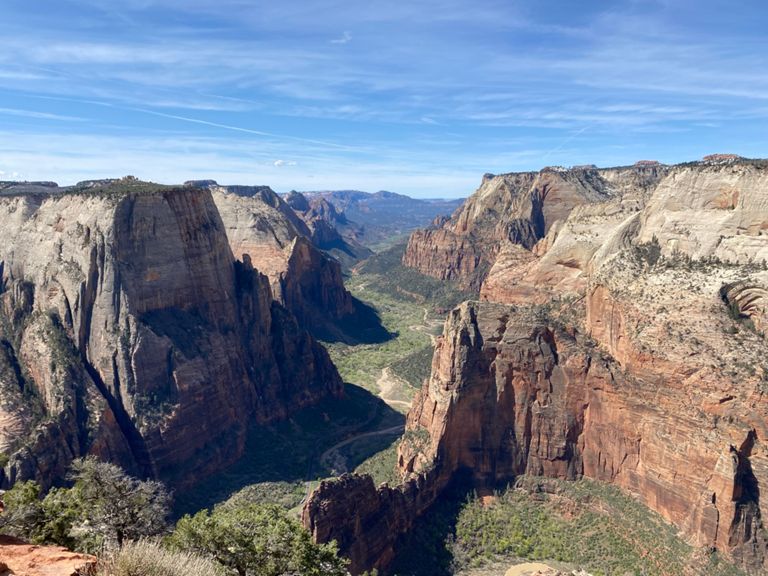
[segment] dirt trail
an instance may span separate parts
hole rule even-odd
[[[410,409],[412,403],[409,401],[400,400],[389,397],[399,389],[408,387],[408,384],[403,381],[392,373],[390,368],[386,367],[382,371],[377,383],[380,391],[378,395],[384,402],[396,409],[396,406],[404,407],[406,411]]]
[[[505,576],[528,576],[536,573],[543,572],[545,573],[555,571],[550,565],[534,562],[532,563],[526,563],[513,566],[507,571]]]
[[[339,453],[340,449],[363,438],[381,435],[400,434],[404,431],[404,425],[393,426],[393,427],[356,434],[333,445],[321,454],[318,461],[320,465],[338,475],[348,471],[346,459]],[[383,369],[377,384],[380,390],[378,396],[391,407],[401,412],[410,409],[412,402],[391,398],[390,395],[408,385],[392,373],[389,367]]]
[[[422,319],[422,324],[408,326],[408,329],[424,333],[429,336],[432,346],[435,346],[437,337],[433,334],[433,330],[437,327],[442,327],[444,323],[442,320],[437,319],[429,320],[428,316],[429,312],[429,308],[423,307],[424,313]]]
[[[323,452],[319,459],[320,465],[332,471],[333,475],[339,475],[348,472],[346,459],[337,451],[345,446],[364,438],[381,435],[396,434],[401,434],[404,430],[404,424],[391,427],[355,435],[336,444]]]
[[[348,471],[346,458],[339,452],[340,449],[363,438],[382,435],[397,434],[404,432],[404,424],[383,429],[358,433],[339,442],[324,451],[316,461],[321,467],[331,471],[335,476]],[[410,389],[409,384],[398,377],[391,371],[390,367],[384,367],[376,383],[379,390],[378,397],[392,408],[402,413],[407,412],[411,407],[412,402],[397,398],[398,391]],[[429,321],[429,308],[423,307],[422,325],[408,326],[412,330],[427,333],[430,337],[434,347],[436,337],[429,332],[438,324],[443,324],[437,320]],[[307,481],[307,498],[311,490],[312,481]],[[359,289],[364,290],[366,285],[360,285]]]

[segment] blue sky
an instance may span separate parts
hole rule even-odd
[[[763,2],[687,1],[609,1],[379,0],[264,1],[254,0],[3,0],[0,41],[0,179],[54,180],[65,184],[85,179],[131,174],[163,183],[210,177],[223,183],[266,184],[279,191],[353,188],[373,191],[383,189],[424,197],[469,195],[484,174],[537,169],[547,165],[621,165],[647,158],[676,163],[720,151],[755,157],[768,156],[768,8]]]

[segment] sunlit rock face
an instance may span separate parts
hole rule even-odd
[[[249,263],[235,260],[211,192],[190,186],[170,188],[129,181],[86,186],[63,194],[27,194],[0,198],[2,299],[3,384],[4,398],[0,432],[9,459],[3,483],[34,477],[45,485],[62,476],[72,458],[91,452],[119,463],[134,472],[184,485],[219,469],[241,455],[247,426],[283,418],[290,412],[330,394],[341,394],[341,382],[325,351],[297,324],[296,319],[273,299],[268,280]]]
[[[620,486],[679,527],[682,535],[695,546],[716,548],[752,574],[765,573],[767,556],[763,518],[767,510],[759,488],[768,482],[768,400],[768,367],[765,338],[768,243],[768,163],[734,159],[667,167],[657,165],[607,170],[555,171],[546,178],[579,184],[578,192],[559,195],[560,211],[552,210],[533,236],[495,233],[510,226],[510,198],[529,197],[544,173],[489,177],[461,214],[436,229],[412,236],[412,255],[430,254],[434,274],[479,284],[481,302],[465,303],[450,313],[435,350],[430,379],[415,400],[399,450],[398,466],[405,484],[394,489],[405,493],[417,484],[426,498],[401,498],[411,515],[418,515],[460,474],[468,474],[476,487],[496,487],[523,473],[570,479],[584,476]],[[411,525],[394,520],[406,516],[387,490],[367,493],[368,506],[391,519],[396,530],[407,531]],[[345,528],[326,489],[323,516],[315,516],[314,530],[330,538]],[[487,264],[487,274],[454,266],[458,259],[439,259],[461,245]],[[519,196],[499,192],[502,182],[518,182]],[[429,237],[450,238],[450,251],[429,243]],[[385,560],[389,555],[380,534],[371,537]],[[574,172],[593,173],[591,190]],[[336,518],[323,533],[321,518]]]

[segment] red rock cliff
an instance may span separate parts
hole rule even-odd
[[[644,189],[656,183],[667,167],[655,166],[600,170],[590,167],[570,169],[547,168],[538,173],[486,174],[479,188],[455,214],[437,228],[417,231],[411,235],[403,260],[404,264],[436,278],[454,280],[466,288],[478,290],[499,253],[506,245],[513,244],[529,249],[548,233],[556,223],[564,221],[576,206],[606,200],[623,193],[627,188]]]
[[[92,452],[117,461],[135,472],[182,484],[218,469],[240,456],[248,424],[273,421],[326,395],[341,393],[341,382],[326,353],[271,296],[267,279],[246,262],[235,262],[210,191],[191,188],[160,188],[136,184],[92,189],[61,195],[22,196],[0,199],[0,225],[6,240],[0,248],[4,312],[2,326],[9,378],[3,383],[21,400],[25,388],[34,389],[38,410],[26,408],[23,401],[16,402],[16,417],[0,423],[0,434],[10,455],[3,482],[34,477],[47,485],[74,457]]]
[[[344,287],[340,264],[327,256],[312,242],[313,232],[288,204],[267,187],[221,186],[209,183],[216,205],[220,212],[231,248],[236,258],[242,260],[247,253],[254,267],[269,278],[274,298],[289,309],[296,317],[301,325],[316,333],[328,332],[331,324],[347,318],[355,312],[351,295]]]
[[[763,261],[768,255],[768,168],[761,162],[742,161],[726,165],[697,164],[670,167],[656,184],[634,178],[612,197],[574,208],[532,248],[508,243],[499,253],[481,291],[486,302],[464,304],[451,313],[435,350],[430,381],[415,400],[399,452],[399,469],[407,481],[423,483],[426,494],[439,494],[456,474],[468,470],[477,486],[495,486],[523,473],[568,478],[585,476],[620,486],[678,526],[686,539],[697,546],[717,548],[751,573],[765,573],[768,557],[763,519],[768,509],[759,487],[768,483],[768,401],[765,396],[768,365],[765,361],[765,297],[768,281]],[[369,497],[387,517],[402,515],[382,493]],[[327,530],[330,537],[345,524],[327,501],[325,518],[335,518]],[[410,511],[418,515],[425,507],[422,499]],[[375,532],[374,542],[387,536]]]

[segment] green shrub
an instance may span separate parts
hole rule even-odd
[[[391,365],[392,372],[398,377],[409,383],[412,387],[417,389],[421,388],[424,381],[430,377],[432,360],[434,353],[434,349],[430,344],[417,350],[405,357],[395,362]]]
[[[309,534],[298,521],[287,516],[284,509],[275,505],[237,503],[225,503],[214,508],[213,512],[201,511],[193,516],[185,515],[178,523],[174,532],[167,540],[169,546],[174,550],[191,552],[210,557],[242,576],[281,576],[287,574],[298,576],[346,576],[346,561],[338,557],[335,543],[318,545],[313,543]]]
[[[28,537],[34,534],[36,527],[40,524],[43,514],[39,498],[40,494],[40,487],[35,481],[17,482],[10,490],[4,493],[2,498],[4,507],[3,512],[0,516],[0,530],[3,534],[21,537]]]
[[[125,540],[157,535],[165,531],[170,508],[170,495],[162,483],[154,481],[141,481],[126,474],[120,467],[88,457],[73,462],[72,476],[76,481],[69,494],[80,506],[79,517],[72,530],[86,545],[81,547],[90,548],[92,543],[98,546],[115,544],[120,548]]]

